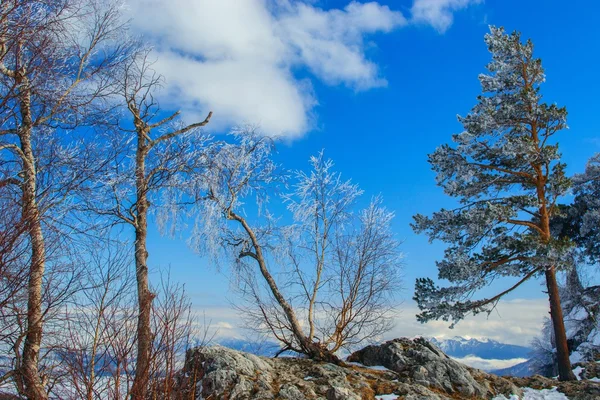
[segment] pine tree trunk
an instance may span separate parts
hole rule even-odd
[[[135,256],[138,302],[137,351],[136,370],[132,390],[132,399],[137,400],[145,399],[148,387],[152,341],[152,335],[150,321],[151,307],[153,296],[149,289],[148,270],[147,262],[148,254],[146,245],[147,235],[147,215],[149,204],[147,198],[147,188],[145,174],[145,159],[147,155],[147,149],[143,135],[138,135],[138,149],[136,159],[136,189],[137,193],[135,239]]]
[[[550,312],[553,326],[557,352],[557,356],[559,377],[560,381],[577,380],[571,369],[566,333],[557,281],[556,276],[555,267],[551,266],[545,270],[550,307]]]
[[[32,147],[31,138],[33,123],[31,113],[31,95],[26,78],[19,82],[22,87],[20,103],[22,123],[19,136],[21,146],[23,170],[22,199],[22,213],[27,225],[27,233],[31,247],[31,260],[28,285],[27,324],[27,332],[24,344],[21,369],[20,373],[27,398],[35,400],[44,400],[48,397],[38,370],[39,356],[43,330],[42,295],[43,278],[45,269],[45,243],[41,224],[41,220],[36,195],[37,178],[36,173],[35,158]]]

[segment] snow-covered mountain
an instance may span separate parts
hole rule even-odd
[[[489,339],[482,339],[464,338],[459,336],[446,339],[430,338],[431,342],[437,346],[450,356],[456,358],[461,358],[469,356],[473,356],[485,359],[506,360],[523,358],[521,359],[528,359],[531,348],[516,345],[501,343],[497,341]]]
[[[235,338],[228,338],[226,337],[215,340],[219,345],[236,350],[267,357],[273,356],[281,347],[277,343],[268,341],[257,341]]]
[[[451,357],[467,365],[487,371],[509,369],[518,364],[526,362],[529,357],[530,349],[526,347],[502,343],[489,339],[476,339],[459,337],[447,338],[449,339],[431,338],[427,338],[433,343]],[[272,356],[279,348],[278,344],[271,342],[265,342],[259,343],[242,339],[226,338],[222,338],[216,342],[226,347],[251,353],[264,356]]]

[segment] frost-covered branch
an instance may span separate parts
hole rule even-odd
[[[502,28],[491,27],[485,39],[493,59],[487,66],[489,73],[478,76],[484,91],[467,117],[458,117],[465,131],[453,136],[453,145],[441,145],[429,158],[438,183],[447,194],[458,199],[462,206],[453,210],[442,209],[431,216],[416,215],[412,227],[417,232],[425,232],[431,240],[441,240],[449,244],[442,261],[438,261],[439,278],[449,280],[451,287],[437,287],[431,279],[418,279],[414,298],[422,311],[418,316],[419,321],[426,322],[432,319],[453,320],[453,325],[470,313],[490,312],[500,299],[533,277],[544,273],[547,283],[553,322],[557,339],[561,380],[572,379],[561,306],[556,280],[556,270],[569,268],[571,243],[552,232],[551,221],[558,213],[557,200],[569,190],[572,182],[565,176],[565,165],[561,162],[557,144],[550,144],[549,139],[566,127],[566,109],[543,103],[540,88],[545,79],[541,61],[533,57],[533,44],[529,41],[522,44],[519,33],[505,34]],[[513,277],[518,280],[515,284],[488,299],[471,300],[475,293],[499,277]]]

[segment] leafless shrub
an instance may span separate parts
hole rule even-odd
[[[116,351],[121,342],[128,342],[126,328],[132,328],[133,315],[128,310],[133,299],[131,295],[134,289],[129,271],[131,263],[130,256],[130,246],[115,239],[95,240],[87,250],[83,279],[84,289],[76,295],[74,300],[64,307],[61,323],[63,345],[54,352],[61,362],[61,368],[65,376],[61,386],[70,388],[74,395],[78,398],[91,400],[101,398],[117,398],[121,389],[119,381],[123,372],[121,365],[126,364],[133,354],[129,351]]]

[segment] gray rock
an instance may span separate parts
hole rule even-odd
[[[219,346],[194,349],[187,353],[185,368],[180,374],[182,384],[181,393],[192,393],[188,388],[195,386],[195,399],[226,399],[231,400],[254,399],[275,399],[298,400],[312,399],[333,400],[374,400],[377,395],[394,394],[408,400],[490,399],[500,393],[504,394],[519,393],[519,389],[510,382],[467,367],[449,358],[440,350],[423,340],[397,339],[378,346],[371,346],[352,355],[351,360],[366,365],[383,365],[390,370],[373,369],[359,365],[337,365],[297,358],[268,359]]]
[[[472,369],[450,358],[434,345],[422,338],[413,339],[402,338],[392,340],[377,346],[369,346],[352,354],[347,360],[370,366],[383,366],[398,373],[401,381],[413,383],[445,392],[451,395],[459,394],[466,397],[487,398],[494,397],[498,392],[493,386],[486,382],[487,374],[477,370],[476,376],[483,378],[478,382],[471,373]],[[506,381],[502,393],[506,395],[506,390],[516,394],[520,393],[518,388]],[[501,379],[495,376],[494,380]]]
[[[305,400],[306,396],[295,386],[290,384],[284,384],[279,391],[278,395],[280,399],[291,400]]]
[[[359,396],[351,391],[351,390],[345,387],[332,386],[327,392],[327,400],[361,400]]]
[[[214,393],[220,396],[227,396],[230,400],[241,399],[271,399],[275,397],[272,392],[271,381],[271,374],[272,366],[269,360],[252,355],[235,351],[219,346],[201,348],[194,352],[188,353],[186,363],[188,369],[192,365],[197,366],[198,372],[194,375],[200,378],[202,385],[197,392],[199,396],[207,397]]]

